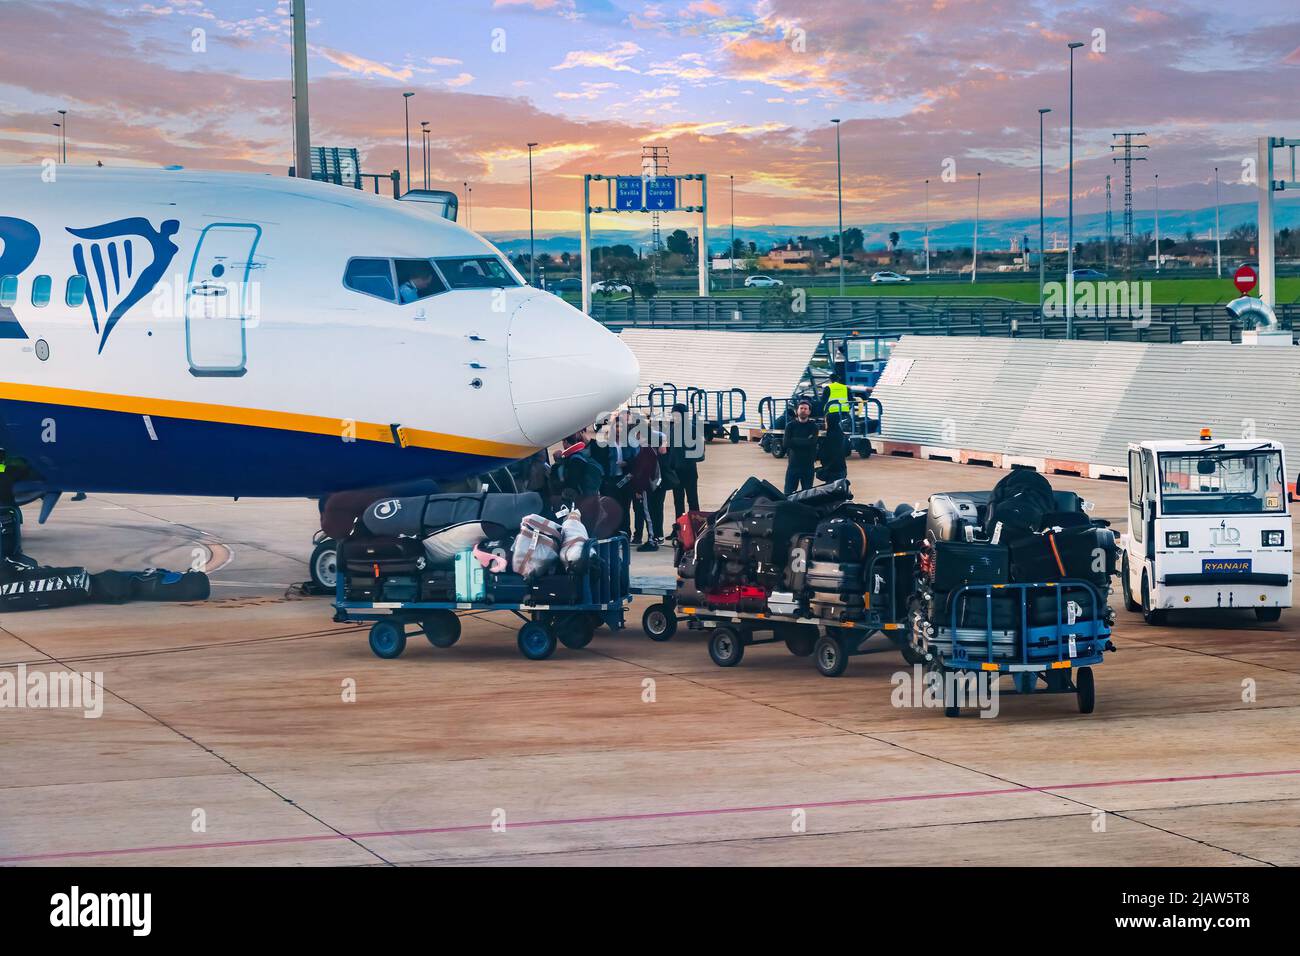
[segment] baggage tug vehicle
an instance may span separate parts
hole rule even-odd
[[[1149,624],[1163,624],[1170,609],[1225,608],[1253,609],[1259,622],[1277,622],[1283,608],[1291,607],[1293,561],[1284,451],[1279,442],[1256,439],[1218,441],[1204,428],[1198,441],[1149,441],[1129,445],[1129,531],[1124,537],[1121,575],[1126,609],[1142,613]]]

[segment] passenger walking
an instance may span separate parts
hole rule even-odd
[[[818,425],[811,417],[811,403],[806,400],[800,400],[797,406],[795,418],[786,424],[784,434],[784,444],[787,451],[787,468],[783,493],[788,495],[798,490],[805,490],[813,487],[818,441]]]

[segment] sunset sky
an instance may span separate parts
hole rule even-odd
[[[846,223],[920,218],[924,179],[930,178],[933,218],[968,218],[973,211],[975,173],[982,172],[982,209],[988,217],[1035,214],[1038,202],[1038,107],[1052,107],[1047,126],[1048,207],[1064,210],[1068,39],[1087,43],[1076,55],[1076,206],[1083,212],[1103,208],[1112,130],[1147,130],[1151,161],[1138,166],[1139,207],[1149,207],[1151,174],[1160,172],[1162,208],[1190,208],[1213,204],[1213,166],[1221,167],[1224,202],[1252,200],[1254,191],[1236,181],[1260,134],[1300,136],[1300,10],[1294,0],[1130,4],[964,0],[883,3],[872,0],[696,0],[655,3],[590,0],[470,0],[427,2],[317,0],[308,4],[313,144],[360,147],[367,172],[404,168],[402,91],[412,90],[411,123],[429,119],[433,132],[433,187],[472,186],[476,230],[527,229],[526,141],[536,140],[538,228],[543,232],[576,230],[582,172],[638,172],[641,143],[668,145],[673,171],[711,174],[715,223],[726,222],[726,176],[735,175],[738,224],[835,224],[834,116],[843,119]],[[170,165],[283,173],[292,160],[288,3],[248,0],[157,0],[153,3],[0,0],[0,163],[25,163],[53,156],[55,110],[69,108],[70,161]],[[412,135],[412,169],[419,180],[419,132]],[[941,182],[944,160],[955,162],[956,182]]]

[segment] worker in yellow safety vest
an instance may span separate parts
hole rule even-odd
[[[839,424],[841,432],[847,435],[851,430],[848,419],[850,410],[850,403],[848,386],[841,380],[839,375],[833,375],[823,392],[824,408],[825,417],[828,423],[833,419]]]

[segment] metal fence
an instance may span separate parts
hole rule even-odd
[[[890,337],[903,334],[1005,336],[1035,338],[1065,338],[1065,317],[1044,317],[1037,306],[999,298],[972,297],[923,299],[883,297],[808,297],[804,300],[804,312],[793,313],[788,303],[777,298],[725,297],[598,301],[593,303],[592,316],[610,328],[662,328],[752,331],[808,331]],[[1240,341],[1243,325],[1217,304],[1151,305],[1149,323],[1126,318],[1074,318],[1074,338],[1087,340],[1144,342]],[[1300,316],[1300,304],[1282,304],[1275,310],[1283,327],[1291,330]]]

